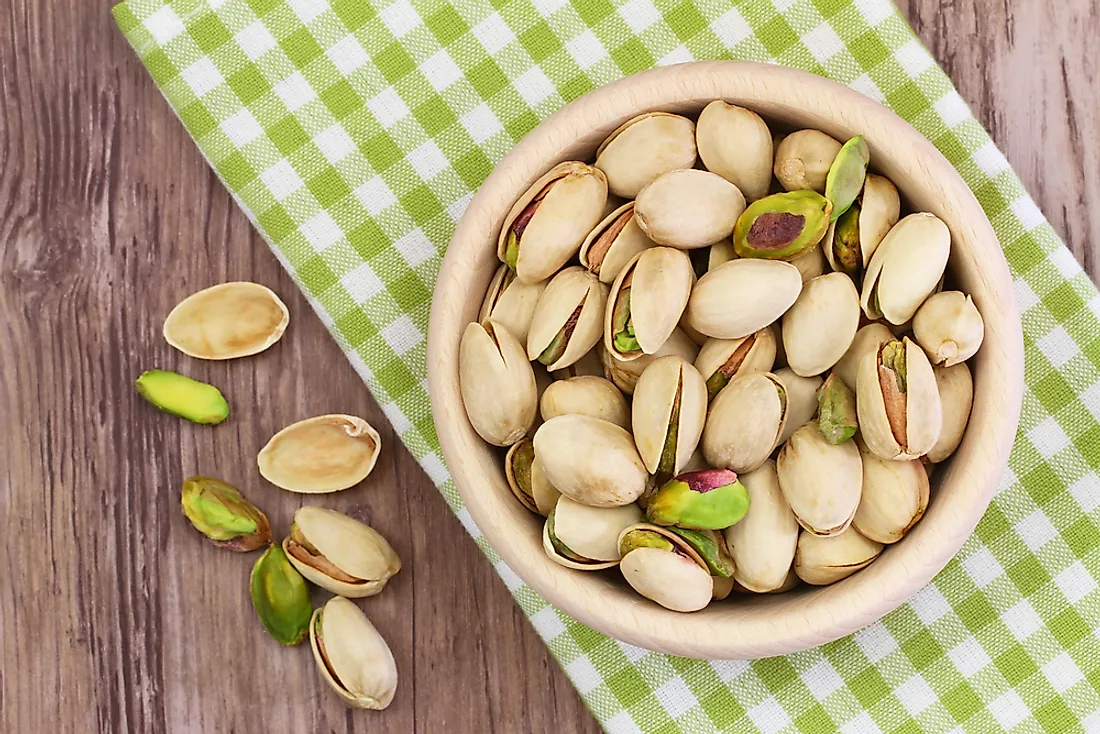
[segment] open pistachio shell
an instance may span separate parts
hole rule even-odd
[[[935,291],[944,273],[950,250],[950,233],[943,221],[931,213],[914,213],[902,219],[890,229],[871,258],[864,277],[861,298],[861,305],[867,317],[873,320],[884,318],[892,324],[899,325],[910,320],[927,297]]]
[[[649,112],[628,120],[608,136],[597,151],[595,166],[605,172],[611,194],[633,200],[645,186],[664,173],[675,170],[693,168],[696,158],[695,124],[689,119],[680,115],[663,112]]]
[[[683,249],[691,249],[709,246],[730,236],[739,217],[746,207],[744,197],[737,187],[717,174],[697,169],[685,169],[663,174],[642,190],[637,196],[635,204],[635,217],[643,232],[655,243]]]
[[[862,442],[858,442],[863,470],[863,482],[861,500],[852,524],[863,535],[869,539],[880,543],[889,544],[901,540],[911,527],[919,521],[926,509],[929,499],[929,479],[920,460],[908,460],[896,461],[882,459],[870,452]]]
[[[616,563],[619,559],[618,541],[620,533],[627,527],[642,521],[642,511],[634,504],[610,508],[595,508],[574,501],[564,496],[558,500],[554,512],[553,532],[559,542],[579,557],[592,561]]]
[[[748,493],[751,511],[739,522],[725,530],[725,538],[735,566],[734,579],[748,590],[760,593],[776,590],[784,584],[792,563],[799,534],[799,526],[780,489],[775,462],[769,459],[755,470],[741,475],[740,479]]]
[[[622,270],[638,253],[654,244],[641,230],[634,217],[634,201],[628,201],[603,219],[589,234],[582,245],[580,252],[580,264],[599,277],[601,282],[608,285],[612,284]]]
[[[900,197],[896,186],[884,176],[868,173],[864,185],[858,217],[859,244],[863,269],[869,264],[871,258],[885,236],[898,221],[900,216]]]
[[[864,357],[857,377],[857,406],[861,435],[872,452],[884,459],[913,459],[922,456],[931,449],[939,437],[942,425],[942,407],[934,373],[923,350],[906,337],[901,341],[888,342],[878,350]]]
[[[522,505],[531,511],[547,517],[556,505],[560,492],[549,482],[534,451],[533,440],[526,438],[510,447],[505,456],[505,472],[507,481],[513,494]]]
[[[192,357],[211,360],[223,360],[252,355],[266,350],[281,338],[289,322],[289,313],[285,305],[273,291],[262,285],[250,282],[229,282],[210,287],[193,294],[181,302],[170,312],[163,325],[163,335],[170,345]]]
[[[894,340],[894,336],[890,329],[882,323],[871,323],[865,325],[858,330],[850,346],[835,366],[833,370],[848,387],[855,391],[857,383],[858,370],[864,356],[869,353],[875,351],[888,342]]]
[[[808,129],[794,132],[784,137],[775,150],[774,172],[775,176],[787,191],[810,189],[821,194],[825,192],[827,175],[831,165],[842,147],[841,143],[826,134],[816,130]]]
[[[614,384],[602,377],[590,376],[583,376],[554,381],[541,396],[540,409],[543,420],[566,414],[584,414],[630,429],[630,408],[622,394]]]
[[[860,316],[859,296],[850,278],[842,273],[831,273],[815,278],[804,286],[797,300],[783,316],[782,333],[788,366],[798,375],[809,376],[823,373],[839,361],[851,344],[858,328]]]
[[[398,681],[396,665],[389,647],[375,627],[356,605],[344,598],[337,596],[315,611],[309,625],[310,643],[314,658],[323,679],[348,705],[361,709],[380,710],[387,708],[392,701]]]
[[[782,384],[772,373],[758,373],[738,377],[728,384],[714,399],[703,431],[701,445],[704,455],[711,466],[730,469],[736,472],[749,472],[762,465],[776,446],[787,418],[787,396]]]
[[[700,278],[692,290],[685,313],[686,320],[694,328],[707,336],[724,339],[740,338],[759,330],[779,319],[796,300],[802,288],[801,276],[797,268],[783,261],[754,259],[735,259],[717,267]]]
[[[649,474],[676,474],[681,470],[697,447],[707,413],[707,393],[704,380],[692,364],[678,356],[670,355],[656,359],[642,374],[637,383],[632,402],[632,424],[634,440],[641,458]]]
[[[934,445],[923,458],[927,461],[935,463],[943,461],[953,454],[960,444],[968,422],[973,402],[973,382],[969,367],[963,362],[950,367],[933,367],[942,408],[942,417],[940,433]]]
[[[601,328],[608,289],[598,278],[579,266],[571,266],[559,272],[552,278],[540,297],[532,319],[527,341],[527,356],[529,360],[542,362],[550,370],[557,370],[576,362],[600,341]]]
[[[984,338],[984,320],[969,295],[956,291],[943,291],[929,296],[917,311],[912,322],[914,338],[924,350],[933,364],[949,367],[967,360],[978,351]]]
[[[818,408],[817,392],[823,383],[821,376],[803,377],[795,374],[788,366],[775,371],[775,376],[782,384],[786,390],[787,406],[787,418],[779,439],[779,444],[783,444],[796,430],[814,418]]]
[[[603,346],[621,360],[635,359],[644,354],[654,354],[666,341],[679,322],[695,280],[689,258],[683,251],[665,247],[652,247],[639,253],[621,270],[610,291],[603,319]]]
[[[303,493],[323,493],[339,491],[353,486],[364,480],[374,468],[380,450],[381,442],[378,432],[362,418],[341,414],[328,414],[303,420],[286,427],[273,436],[258,454],[257,461],[260,474],[271,483],[286,490]]]
[[[816,424],[811,421],[794,432],[778,454],[777,463],[778,478],[784,497],[801,526],[815,535],[832,536],[843,532],[850,524],[859,504],[862,486],[862,469],[859,452],[854,442],[850,441],[837,445],[830,444],[821,433]]]
[[[479,313],[478,321],[483,322],[490,319],[506,327],[521,344],[525,344],[536,305],[546,285],[545,281],[532,285],[519,280],[507,265],[502,264],[493,277]]]
[[[671,355],[679,356],[691,363],[695,360],[700,348],[682,329],[676,328],[657,352],[652,355],[644,355],[634,360],[622,360],[616,357],[612,353],[600,346],[599,353],[605,376],[610,380],[625,394],[630,395],[634,393],[638,379],[647,367],[660,357]]]
[[[770,371],[774,364],[776,352],[776,342],[774,332],[768,328],[763,328],[747,336],[730,340],[710,338],[703,344],[695,361],[695,366],[706,382],[709,401],[713,399],[733,378],[743,375]]]
[[[849,528],[840,534],[829,537],[821,537],[805,531],[799,537],[793,564],[794,571],[806,583],[817,586],[827,585],[846,578],[868,565],[880,555],[883,548],[881,544],[866,538],[853,528]]]
[[[771,181],[773,149],[771,132],[762,118],[751,110],[718,100],[707,104],[699,115],[696,125],[696,138],[699,156],[706,168],[736,185],[750,202],[766,196]]]
[[[616,507],[634,502],[644,492],[648,475],[629,432],[614,424],[584,415],[570,414],[555,417],[545,422],[535,434],[534,442],[536,454],[549,481],[564,495],[576,501],[595,507]]]
[[[309,581],[331,592],[349,598],[361,598],[378,594],[402,566],[397,554],[382,535],[366,524],[335,511],[313,506],[305,506],[296,511],[290,534],[282,543],[283,550],[294,567]]]
[[[580,376],[604,376],[604,369],[600,354],[603,345],[598,344],[577,361],[565,367],[553,371],[549,373],[554,380],[562,380]]]
[[[863,136],[856,136],[845,142],[830,167],[826,181],[825,195],[833,203],[831,217],[834,222],[845,213],[863,189],[868,165],[870,160],[870,150]]]
[[[463,334],[459,351],[459,367],[460,389],[469,420],[480,437],[494,445],[507,447],[529,434],[535,422],[538,396],[535,374],[523,348],[507,328],[490,321],[468,324]]]
[[[622,557],[619,566],[624,578],[641,595],[673,611],[690,612],[704,608],[712,600],[714,579],[702,559],[683,539],[666,529],[643,523],[626,528],[619,537],[619,544]]]

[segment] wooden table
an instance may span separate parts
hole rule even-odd
[[[264,732],[596,732],[599,728],[489,565],[393,433],[349,364],[200,156],[107,14],[109,0],[10,0],[0,17],[0,409],[7,425],[0,437],[0,562],[6,581],[0,596],[0,730],[7,732]],[[262,631],[248,602],[246,580],[254,556],[234,555],[202,541],[178,512],[180,482],[194,473],[211,473],[240,485],[284,529],[300,500],[257,480],[254,455],[274,430],[302,417],[332,410],[362,414],[380,428],[386,448],[367,487],[325,501],[362,515],[393,541],[405,568],[366,608],[393,648],[402,677],[395,701],[385,713],[349,712],[320,683],[307,648],[282,649]],[[988,128],[1056,228],[1095,277],[1100,269],[1100,15],[1095,0],[1071,0],[1051,14],[1047,0],[908,0],[902,8]],[[179,297],[229,278],[268,283],[286,300],[294,317],[281,345],[256,359],[207,365],[176,355],[160,338],[161,321]],[[133,378],[150,367],[180,368],[222,386],[236,408],[233,419],[215,430],[159,414],[134,394]]]

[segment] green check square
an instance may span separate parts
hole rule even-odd
[[[1100,530],[1087,516],[1083,516],[1063,531],[1062,535],[1072,552],[1079,558],[1083,558],[1100,545]]]
[[[1014,687],[1018,685],[1037,671],[1038,667],[1022,645],[1017,644],[997,657],[994,662],[1009,685]]]
[[[967,720],[983,707],[981,699],[967,682],[962,682],[942,696],[941,701],[945,707],[957,721],[961,723]]]
[[[283,0],[246,0],[247,3],[252,10],[258,17],[262,17],[276,7],[282,4]]]
[[[379,70],[390,84],[394,84],[415,68],[415,63],[409,54],[399,42],[395,41],[380,52],[373,59]]]
[[[1039,381],[1030,385],[1031,389],[1046,410],[1053,414],[1057,412],[1076,398],[1076,393],[1061,374],[1057,372],[1052,372]]]
[[[445,5],[427,18],[425,23],[442,46],[447,46],[453,41],[460,37],[468,31],[469,27],[452,5]]]
[[[438,94],[433,96],[413,110],[413,114],[429,136],[434,137],[456,121],[457,117],[452,108]]]
[[[921,671],[945,655],[942,647],[927,628],[921,630],[900,645],[901,649],[916,670]]]
[[[201,100],[196,100],[187,106],[179,110],[179,115],[185,127],[196,139],[200,139],[219,125],[216,120]]]
[[[862,68],[866,70],[872,69],[877,66],[889,56],[890,52],[876,30],[869,30],[846,46],[859,63]]]
[[[226,82],[242,102],[247,106],[271,90],[272,85],[255,64],[246,66],[230,77]]]
[[[916,83],[910,80],[901,85],[887,96],[887,102],[898,114],[907,119],[913,119],[932,106],[927,97]],[[951,160],[951,156],[947,157]]]
[[[572,4],[577,13],[586,26],[591,27],[595,27],[605,18],[609,15],[614,12],[614,7],[609,0],[572,0]]]
[[[311,61],[321,55],[323,51],[307,27],[302,27],[289,35],[280,42],[280,46],[294,65],[300,69],[306,66]]]
[[[1036,556],[1028,555],[1007,569],[1007,574],[1023,595],[1028,596],[1041,587],[1051,578]]]
[[[346,78],[341,80],[330,86],[319,95],[323,103],[337,120],[342,120],[350,114],[364,107],[364,102]]]
[[[707,25],[707,21],[691,0],[686,0],[665,14],[664,18],[680,41],[686,41],[704,29]]]
[[[954,607],[961,620],[971,632],[976,632],[983,628],[997,618],[997,613],[984,594],[980,591],[974,593],[961,603]]]
[[[467,74],[467,79],[482,99],[487,101],[508,84],[507,77],[492,58],[485,60],[471,69]]]
[[[376,378],[388,394],[396,398],[402,396],[419,385],[417,378],[411,373],[406,364],[399,359],[395,359],[376,372]]]
[[[231,190],[240,190],[256,177],[256,173],[240,150],[236,150],[218,164],[217,168],[220,175]]]
[[[531,109],[527,109],[503,125],[513,139],[513,140],[518,141],[539,124],[539,117]]]
[[[811,733],[836,731],[836,724],[821,704],[816,704],[800,715],[794,722],[798,731]]]
[[[560,87],[559,92],[566,102],[571,101],[579,97],[595,88],[595,86],[590,78],[582,73],[571,78]]]
[[[208,54],[216,49],[229,40],[233,36],[215,12],[208,12],[197,20],[190,22],[188,30],[190,36],[204,53]]]
[[[654,57],[646,47],[638,38],[634,37],[610,51],[610,56],[625,74],[632,74],[652,67],[655,63]]]
[[[1001,509],[995,504],[991,504],[983,516],[976,529],[977,536],[986,544],[990,544],[1009,530],[1011,526]]]
[[[171,60],[163,49],[157,48],[148,54],[143,58],[143,62],[153,78],[158,85],[162,85],[179,75],[179,70]]]
[[[385,250],[390,245],[384,229],[373,219],[368,219],[347,233],[346,237],[350,245],[363,260],[368,262]]]
[[[562,47],[562,42],[552,30],[544,18],[523,32],[519,37],[520,43],[536,63],[540,63]]]
[[[637,668],[633,666],[626,666],[606,679],[606,684],[625,709],[633,706],[649,694],[650,687],[641,676]]]
[[[813,5],[822,16],[823,18],[828,19],[844,9],[850,7],[850,0],[813,0]]]
[[[327,208],[345,197],[350,193],[350,189],[335,167],[330,166],[310,180],[306,185],[322,207]]]
[[[309,136],[293,114],[289,114],[269,129],[267,133],[271,141],[284,156],[288,156],[310,140]]]
[[[492,163],[481,149],[475,147],[461,157],[454,161],[455,170],[470,189],[477,189],[492,170]]]
[[[296,223],[281,205],[276,204],[259,216],[258,221],[262,229],[276,244],[296,229]]]
[[[381,132],[368,139],[365,144],[360,146],[361,151],[375,171],[382,172],[388,169],[404,156],[402,151],[387,133]]]
[[[400,198],[401,204],[417,224],[421,226],[437,214],[442,211],[442,206],[438,199],[432,192],[427,185],[421,184],[410,191]]]
[[[302,283],[313,296],[319,296],[330,287],[338,282],[338,278],[326,262],[322,255],[318,254],[308,259],[297,271],[297,275]]]
[[[868,667],[859,674],[847,681],[847,685],[864,709],[868,709],[890,693],[890,688],[876,668]]]
[[[366,313],[361,308],[353,308],[335,322],[335,327],[350,347],[357,347],[369,338],[376,330]]]
[[[771,20],[755,31],[755,35],[773,57],[778,57],[800,40],[798,36],[787,21],[782,15],[777,15]]]
[[[1069,708],[1061,697],[1056,697],[1034,711],[1034,716],[1042,726],[1045,734],[1059,734],[1079,727],[1078,719]]]
[[[729,729],[732,724],[744,714],[744,709],[729,690],[723,686],[715,686],[713,691],[700,700],[701,706],[716,727],[724,731]]]
[[[1021,478],[1023,486],[1034,501],[1041,506],[1045,504],[1064,490],[1065,484],[1055,473],[1049,464],[1043,463]]]
[[[774,657],[755,661],[751,664],[753,670],[765,685],[773,694],[778,692],[797,678],[799,674],[785,657]]]
[[[368,2],[361,0],[331,0],[331,8],[349,30],[355,31],[362,27],[375,13],[373,6]]]
[[[1070,607],[1065,610],[1048,622],[1048,627],[1054,636],[1064,648],[1068,649],[1090,633],[1091,627],[1074,608]]]
[[[1070,282],[1066,281],[1046,295],[1042,300],[1043,304],[1049,309],[1054,318],[1060,321],[1065,321],[1084,307],[1084,301]]]

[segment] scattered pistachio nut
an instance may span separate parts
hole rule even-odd
[[[868,539],[852,527],[839,534],[828,538],[805,532],[800,534],[792,568],[801,580],[811,585],[820,586],[831,584],[850,576],[868,565],[881,554],[884,545]]]
[[[789,261],[797,258],[819,243],[829,227],[831,206],[830,201],[814,191],[802,190],[792,192],[772,194],[749,204],[737,221],[733,235],[734,249],[739,257],[774,259]]]
[[[401,568],[400,559],[384,537],[368,525],[339,512],[314,506],[303,506],[296,511],[289,535],[282,541],[282,547],[292,565],[309,581],[333,593],[349,598],[359,598],[377,595]]]
[[[950,250],[950,233],[943,221],[931,213],[914,213],[904,218],[891,228],[875,251],[867,267],[862,286],[861,304],[867,318],[874,320],[885,318],[890,324],[899,325],[912,319],[918,308],[938,286],[944,273]]]
[[[784,137],[775,150],[774,172],[775,176],[787,191],[812,190],[824,195],[828,172],[842,146],[840,142],[822,132],[809,129],[794,132]]]
[[[638,358],[643,354],[654,354],[667,340],[680,321],[695,280],[690,260],[685,252],[670,247],[651,247],[637,254],[620,272],[611,289],[603,319],[603,346],[617,358],[624,361]]]
[[[774,365],[776,353],[776,339],[773,331],[766,327],[747,336],[731,340],[710,338],[703,344],[695,361],[695,367],[705,379],[708,393],[708,400],[713,400],[722,389],[734,378],[743,375],[770,371]]]
[[[584,415],[571,414],[558,416],[546,421],[534,435],[535,452],[550,483],[564,495],[578,502],[595,507],[616,507],[634,502],[644,492],[648,475],[629,432],[614,424]]]
[[[259,452],[257,462],[260,474],[271,483],[286,490],[302,493],[325,493],[343,490],[356,485],[365,479],[375,466],[381,446],[380,436],[370,424],[360,417],[342,414],[327,414],[299,421],[277,432]]]
[[[860,503],[852,523],[854,528],[867,538],[878,543],[888,544],[898,542],[921,519],[929,500],[929,480],[920,460],[885,460],[871,453],[862,442],[858,442],[863,470],[863,482]]]
[[[948,367],[964,362],[978,351],[984,338],[984,320],[970,296],[957,291],[942,291],[929,296],[915,313],[912,324],[914,337],[924,350],[933,364]]]
[[[818,428],[829,443],[838,445],[852,438],[858,429],[857,411],[855,393],[833,372],[818,390]]]
[[[844,143],[831,165],[826,179],[825,196],[832,204],[831,220],[836,221],[838,217],[845,213],[863,190],[870,157],[870,150],[863,136],[857,135]]]
[[[725,538],[736,569],[734,575],[735,580],[748,590],[759,593],[775,591],[784,585],[791,567],[799,534],[799,526],[780,489],[775,462],[769,459],[754,471],[741,475],[740,479],[747,492],[750,511],[743,519],[725,530]]]
[[[478,322],[484,322],[490,319],[505,327],[521,344],[525,344],[536,305],[546,285],[545,281],[534,284],[527,284],[517,278],[514,271],[503,263],[498,269],[491,282],[478,317]]]
[[[544,421],[559,415],[570,414],[583,414],[611,422],[626,429],[630,428],[630,408],[622,394],[616,386],[605,378],[593,376],[581,376],[553,382],[543,393],[540,400],[540,411]]]
[[[707,606],[712,601],[714,581],[704,561],[685,541],[670,530],[656,526],[642,523],[628,527],[620,534],[619,545],[621,556],[619,567],[625,579],[639,594],[673,611],[686,612],[697,611]]]
[[[677,476],[664,484],[649,500],[646,510],[646,517],[650,522],[659,525],[701,530],[722,530],[739,522],[749,510],[749,495],[735,472],[727,469],[707,469]]]
[[[861,435],[872,452],[884,459],[913,459],[924,455],[932,448],[939,436],[942,422],[942,408],[934,372],[923,350],[908,338],[888,342],[875,352],[864,357],[857,377],[857,407]]]
[[[220,547],[239,552],[249,552],[267,546],[271,540],[270,526],[267,517],[261,510],[244,498],[236,488],[218,479],[202,476],[193,476],[184,481],[181,496],[181,503],[183,512],[194,528]]]
[[[668,475],[678,473],[697,448],[707,414],[707,389],[702,377],[692,364],[680,357],[670,355],[656,359],[642,374],[637,383],[632,402],[632,418],[633,440],[648,473]]]
[[[724,339],[734,339],[744,337],[776,321],[795,303],[802,289],[801,275],[796,267],[783,261],[752,259],[735,259],[713,269],[698,280],[690,295],[685,313],[686,320],[695,329],[706,336]]]
[[[634,117],[612,132],[597,150],[595,165],[605,173],[611,194],[628,199],[636,199],[643,188],[661,175],[674,170],[691,169],[695,164],[697,153],[695,135],[695,123],[683,116],[664,112],[649,112]]]
[[[761,466],[777,445],[787,418],[788,405],[786,391],[782,383],[772,373],[758,373],[738,377],[728,384],[713,401],[703,431],[701,445],[704,455],[711,466],[730,469],[736,472],[749,472]]]
[[[579,266],[571,266],[554,275],[538,300],[531,323],[526,345],[528,360],[538,361],[552,371],[566,367],[581,358],[599,342],[608,289],[597,277]]]
[[[775,376],[785,388],[787,400],[787,419],[780,435],[779,445],[784,444],[796,430],[813,419],[818,409],[818,403],[817,392],[823,384],[823,380],[820,376],[802,377],[796,374],[788,367],[784,367],[775,371]]]
[[[658,358],[670,355],[679,356],[692,363],[697,357],[700,347],[681,329],[677,328],[655,354],[642,356],[636,359],[628,361],[620,360],[600,345],[599,356],[603,365],[604,375],[616,385],[624,394],[633,395],[638,380],[643,371]]]
[[[852,440],[835,446],[827,441],[814,422],[804,425],[794,432],[780,451],[776,462],[778,478],[783,495],[800,525],[812,534],[824,536],[838,535],[848,527],[859,505],[862,485],[862,468],[858,449]]]
[[[337,595],[315,611],[309,625],[310,643],[314,658],[323,679],[348,705],[361,709],[382,710],[389,706],[394,696],[398,678],[397,668],[389,647],[381,635],[361,610],[353,603]]]
[[[600,570],[615,566],[619,561],[618,537],[625,528],[642,521],[642,511],[633,503],[617,507],[603,508],[591,507],[562,496],[548,517],[544,527],[544,550],[553,561],[566,567],[582,570]]]
[[[276,294],[267,287],[253,282],[229,282],[213,286],[192,294],[172,309],[163,325],[163,334],[168,344],[191,357],[210,360],[223,360],[252,355],[266,350],[281,338],[289,322],[289,311]]]
[[[281,644],[290,646],[297,645],[306,636],[313,611],[308,587],[305,580],[289,561],[281,547],[273,544],[269,546],[253,566],[250,578],[250,594],[253,605],[262,623],[272,637]]]
[[[796,301],[782,317],[782,333],[788,366],[799,375],[810,376],[823,373],[838,362],[852,343],[858,328],[860,317],[859,296],[850,278],[842,273],[830,273],[815,278],[806,284]]]
[[[772,136],[768,126],[760,116],[751,110],[718,100],[708,104],[699,114],[695,132],[699,157],[708,170],[721,176],[738,187],[748,201],[755,201],[766,196],[771,180],[773,156]]]
[[[933,367],[942,409],[941,427],[937,440],[924,457],[926,461],[936,463],[944,461],[955,452],[962,440],[970,415],[973,402],[973,384],[971,372],[966,363],[961,363],[948,367]]]
[[[508,449],[505,459],[505,471],[507,483],[513,494],[525,508],[544,517],[548,516],[557,503],[560,493],[548,480],[535,454],[533,440],[529,438],[525,438]]]
[[[894,336],[890,329],[882,323],[871,323],[863,326],[858,330],[850,346],[834,367],[833,370],[850,389],[856,390],[858,371],[864,356],[879,349],[882,345],[894,340]]]
[[[601,282],[609,286],[613,283],[624,267],[640,252],[655,245],[640,228],[634,217],[634,201],[628,201],[603,219],[587,236],[580,250],[580,264],[599,277]]]
[[[673,170],[662,175],[649,184],[637,195],[634,213],[638,224],[648,237],[658,244],[684,249],[700,248],[712,245],[730,236],[739,217],[745,208],[745,198],[736,186],[715,173],[696,169]]]
[[[223,421],[228,417],[229,409],[228,403],[220,391],[212,385],[170,371],[154,369],[143,372],[136,381],[137,391],[144,399],[163,411],[186,419],[197,424],[215,425]]]

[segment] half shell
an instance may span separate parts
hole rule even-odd
[[[543,362],[551,372],[575,363],[599,342],[608,289],[598,278],[579,266],[572,266],[560,271],[552,278],[540,297],[532,319],[527,341],[527,356],[529,360]]]
[[[695,280],[690,260],[685,252],[667,247],[651,247],[637,254],[620,272],[611,289],[605,310],[603,324],[604,347],[616,357],[625,361],[658,351],[679,323]]]
[[[521,344],[525,344],[536,304],[546,285],[545,281],[533,285],[525,283],[517,278],[514,271],[503,263],[493,277],[480,310],[478,321],[483,322],[490,318],[506,327]]]
[[[266,350],[281,338],[289,322],[289,313],[285,305],[273,291],[262,285],[250,282],[229,282],[210,287],[193,294],[174,307],[164,322],[163,335],[168,344],[191,357],[210,360],[223,360],[252,355]]]
[[[260,474],[271,483],[286,490],[303,493],[327,493],[349,488],[364,480],[375,466],[381,445],[380,437],[376,430],[362,418],[341,414],[328,414],[303,420],[286,427],[273,436],[258,454],[257,461]]]
[[[396,665],[388,645],[363,612],[352,602],[337,596],[315,611],[309,624],[310,645],[320,674],[327,684],[349,705],[357,708],[379,710],[387,708],[393,699],[398,679]]]
[[[345,598],[361,598],[375,595],[382,591],[386,584],[401,568],[399,557],[384,537],[370,526],[344,514],[316,506],[304,506],[295,511],[291,534],[282,541],[282,548],[291,564],[310,582]]]
[[[655,244],[642,231],[634,218],[634,201],[629,201],[616,209],[599,223],[589,234],[582,245],[580,252],[580,264],[600,278],[601,282],[608,285],[612,284],[625,265],[629,262],[641,251]]]

